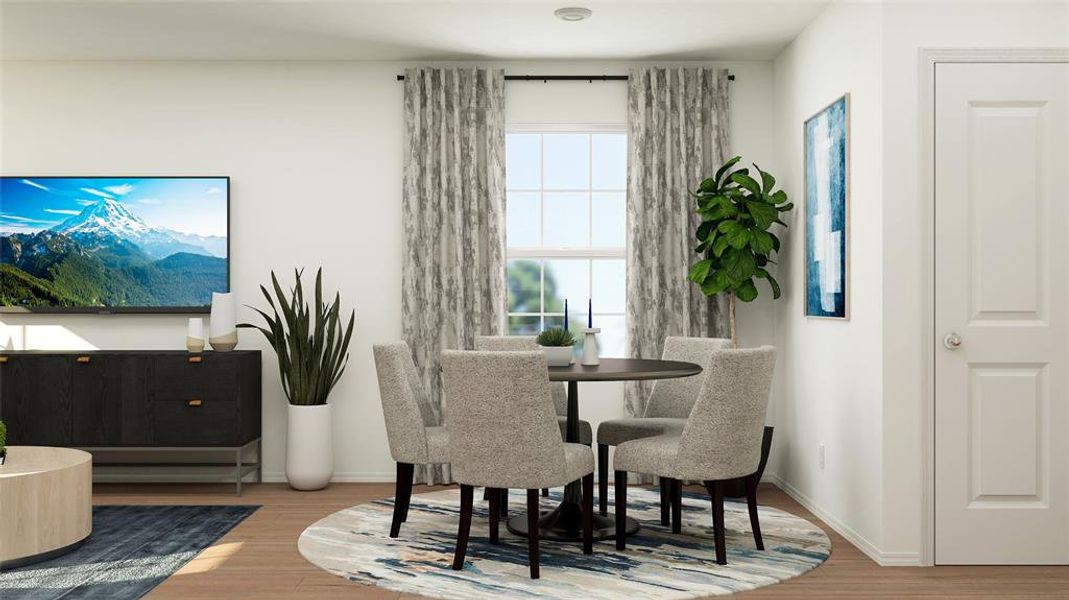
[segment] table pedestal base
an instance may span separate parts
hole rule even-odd
[[[541,511],[539,534],[540,539],[574,542],[580,542],[582,538],[582,515],[580,505],[565,502],[551,511]],[[615,517],[605,516],[595,513],[593,517],[593,540],[615,539]],[[527,537],[528,533],[527,515],[522,511],[517,515],[513,516],[507,520],[507,527],[510,532],[519,536]],[[639,525],[635,519],[627,517],[626,535],[631,536],[639,530]]]

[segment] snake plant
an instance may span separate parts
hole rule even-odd
[[[321,405],[326,403],[329,394],[344,373],[349,356],[347,351],[354,325],[355,310],[351,314],[345,328],[340,317],[340,293],[329,303],[324,303],[322,291],[322,268],[316,273],[313,308],[309,307],[304,295],[301,270],[295,270],[295,284],[287,297],[272,270],[271,278],[275,299],[263,285],[259,287],[271,308],[272,314],[251,306],[266,322],[266,327],[243,322],[238,327],[259,329],[276,352],[284,391],[290,405]]]

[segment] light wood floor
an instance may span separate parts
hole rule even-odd
[[[306,526],[324,516],[346,507],[393,495],[391,484],[333,484],[323,492],[293,492],[284,484],[249,484],[243,497],[234,497],[232,486],[219,485],[125,484],[96,484],[93,501],[98,504],[257,504],[264,506],[151,593],[149,598],[255,598],[259,600],[301,598],[413,599],[417,597],[360,585],[329,574],[306,562],[297,552],[296,539]],[[777,488],[764,484],[759,495],[761,503],[787,510],[820,524],[832,538],[833,550],[830,559],[821,567],[787,582],[738,595],[747,598],[1050,598],[1069,599],[1069,567],[946,567],[924,568],[880,567]],[[433,489],[417,488],[416,493]]]

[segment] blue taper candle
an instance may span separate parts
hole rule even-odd
[[[566,331],[569,329],[568,308],[568,301],[569,300],[565,299],[564,304],[564,328]]]
[[[592,321],[592,298],[588,298],[588,328],[593,328]]]

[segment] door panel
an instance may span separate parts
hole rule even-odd
[[[936,399],[935,496],[936,562],[940,564],[1069,564],[1069,421],[1067,375],[1069,368],[1069,264],[1067,188],[1069,121],[1069,64],[941,64],[936,67],[935,161]],[[958,347],[943,341],[950,332],[961,336]]]
[[[4,420],[8,429],[8,443],[12,445],[69,445],[72,430],[72,406],[70,400],[70,373],[71,359],[62,356],[30,357],[9,356],[0,373],[0,419]]]

